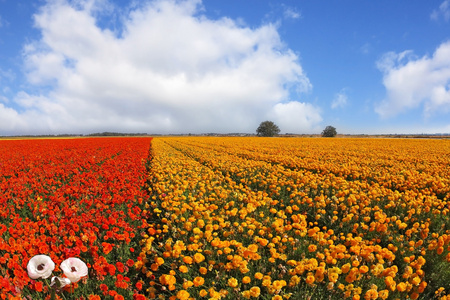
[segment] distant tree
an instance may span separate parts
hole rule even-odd
[[[336,128],[332,126],[328,126],[323,130],[321,135],[324,137],[335,137],[337,134]]]
[[[256,130],[257,136],[270,137],[278,135],[280,131],[279,127],[274,123],[271,121],[263,121]]]

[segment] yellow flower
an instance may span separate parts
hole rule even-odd
[[[193,282],[191,281],[185,281],[182,285],[183,289],[187,290],[188,289],[193,286]]]
[[[245,276],[242,280],[243,283],[246,284],[247,284],[251,282],[251,278],[249,276]]]
[[[382,290],[378,292],[378,296],[379,298],[385,300],[383,299],[387,299],[389,295],[389,291],[387,290]]]
[[[260,293],[260,288],[256,286],[255,286],[251,288],[250,289],[250,294],[251,296],[257,298],[255,297],[259,297]]]
[[[282,280],[275,280],[272,285],[276,290],[281,290],[285,285],[286,287],[286,281]]]
[[[249,290],[246,290],[242,292],[242,294],[244,298],[249,299],[251,298],[251,294]]]
[[[348,263],[346,264],[344,264],[341,268],[342,273],[346,274],[347,273],[348,273],[351,267],[352,266]]]
[[[299,284],[301,280],[299,276],[295,275],[291,277],[289,284],[289,286],[293,287]]]
[[[232,278],[228,279],[228,286],[233,287],[231,288],[236,288],[238,286],[238,282],[234,277],[230,277]]]
[[[329,273],[328,276],[329,281],[333,283],[336,283],[339,277],[339,275],[338,274],[333,272],[334,273]]]
[[[160,283],[164,285],[174,285],[176,282],[176,278],[172,275],[164,274],[159,277],[159,279]]]
[[[164,264],[164,259],[160,257],[158,257],[155,259],[155,263],[159,266],[160,266]]]
[[[364,298],[367,300],[377,299],[378,297],[378,292],[374,289],[370,289],[365,293]]]

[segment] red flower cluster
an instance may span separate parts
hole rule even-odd
[[[122,273],[116,285],[124,289],[130,260],[137,260],[132,248],[139,239],[136,235],[141,229],[147,227],[146,218],[143,210],[145,194],[146,164],[151,138],[83,138],[81,139],[58,139],[0,140],[0,238],[0,298],[5,299],[13,295],[18,296],[42,290],[42,286],[32,281],[27,275],[26,267],[30,258],[38,254],[47,254],[58,265],[67,257],[79,257],[86,261],[98,287],[106,277],[115,275],[116,271]],[[110,289],[114,288],[114,282],[109,285]]]

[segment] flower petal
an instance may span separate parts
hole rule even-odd
[[[61,269],[64,273],[67,278],[72,282],[76,282],[80,280],[80,279],[88,274],[88,268],[86,264],[78,258],[71,257],[63,261],[60,266]]]
[[[27,268],[28,276],[33,279],[37,279],[41,278],[45,279],[51,276],[52,273],[55,267],[55,264],[48,255],[36,255],[30,259],[27,265]]]
[[[53,287],[55,284],[57,288],[61,288],[67,285],[71,284],[71,282],[68,278],[53,276],[51,280],[50,286]]]

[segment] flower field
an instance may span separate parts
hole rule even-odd
[[[153,140],[151,165],[149,169],[153,234],[144,237],[138,266],[150,281],[149,296],[176,299],[440,299],[446,299],[450,288],[450,224],[449,220],[450,198],[450,142],[441,140],[247,138],[191,138],[160,138]]]
[[[450,140],[367,139],[194,137],[108,138],[0,140],[0,299],[50,299],[50,287],[43,278],[64,273],[56,282],[68,283],[57,291],[56,299],[368,299],[450,299],[450,150]],[[75,258],[88,268],[87,277],[71,279],[71,267],[65,265]],[[31,274],[26,265],[35,259]],[[52,265],[47,270],[43,263]]]
[[[27,273],[27,264],[33,256],[40,254],[48,255],[57,266],[54,272],[62,273],[59,266],[66,258],[77,257],[87,264],[89,271],[88,277],[67,287],[61,295],[68,299],[146,299],[140,292],[142,286],[135,268],[139,251],[140,232],[145,230],[147,217],[142,210],[148,195],[144,188],[146,179],[145,163],[147,162],[151,138],[87,138],[77,139],[0,140],[0,299],[45,299],[49,292],[45,281],[31,279]]]

